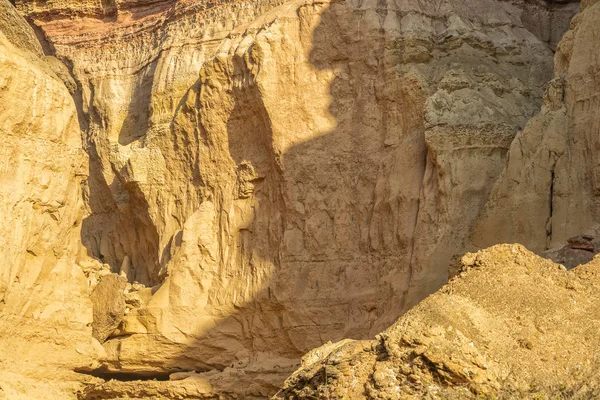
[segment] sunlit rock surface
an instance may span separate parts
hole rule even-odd
[[[362,341],[346,340],[335,344],[329,343],[304,356],[302,367],[287,380],[283,389],[274,397],[280,399],[454,399],[511,398],[526,399],[551,398],[589,399],[599,397],[600,385],[597,375],[598,365],[598,339],[594,333],[598,328],[598,320],[594,317],[599,311],[599,258],[568,272],[563,266],[535,255],[520,245],[498,245],[476,253],[468,253],[461,259],[461,272],[443,288],[409,311],[374,340]]]

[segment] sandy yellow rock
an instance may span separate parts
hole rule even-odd
[[[14,11],[9,3],[3,1],[1,6],[0,59],[0,136],[2,140],[0,151],[0,213],[3,217],[0,226],[0,257],[3,261],[0,271],[0,384],[6,398],[37,398],[51,396],[55,398],[72,398],[81,381],[71,369],[91,365],[96,357],[90,339],[92,317],[86,277],[77,263],[81,247],[80,231],[84,208],[81,187],[87,173],[87,159],[82,147],[81,132],[73,99],[62,81],[44,59],[41,48],[28,24]]]
[[[537,251],[561,247],[570,238],[583,233],[594,233],[598,228],[599,221],[596,208],[597,164],[592,149],[596,147],[599,122],[597,115],[599,88],[597,82],[598,57],[590,56],[599,29],[595,23],[600,15],[600,6],[593,1],[582,5],[582,11],[573,20],[571,27],[559,45],[555,58],[555,79],[547,86],[542,112],[532,119],[511,145],[508,163],[500,178],[495,184],[489,200],[472,233],[473,244],[484,247],[496,240],[507,242],[520,242]]]
[[[595,398],[600,388],[596,373],[598,366],[597,340],[592,333],[597,329],[597,320],[592,317],[598,310],[599,283],[598,260],[569,271],[550,261],[537,256],[519,245],[498,245],[464,258],[461,273],[447,285],[402,316],[394,325],[370,341],[348,341],[315,350],[303,359],[303,366],[287,380],[283,388],[274,398],[296,399],[305,398],[355,399],[388,398],[440,399],[497,398]]]

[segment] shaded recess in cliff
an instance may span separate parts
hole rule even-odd
[[[90,170],[85,192],[86,202],[89,207],[89,214],[83,221],[81,235],[82,242],[87,249],[90,256],[110,265],[113,272],[119,272],[126,256],[130,258],[134,274],[129,278],[149,286],[160,283],[162,279],[159,275],[159,257],[158,234],[155,226],[148,214],[148,203],[135,182],[120,180],[127,166],[123,166],[121,171],[115,171],[115,179],[110,183],[106,182],[103,171],[106,167],[102,162],[97,150],[99,138],[88,135],[85,146],[90,159],[89,165]],[[147,128],[147,113],[143,113],[143,120],[136,114],[128,114],[119,139],[128,141],[134,134],[143,135],[143,129]],[[88,115],[93,119],[98,114],[90,111]],[[141,108],[147,111],[147,106]],[[101,124],[100,120],[95,123]]]

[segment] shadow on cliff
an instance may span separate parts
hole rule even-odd
[[[144,266],[135,270],[135,275],[129,278],[150,285],[160,282],[158,253],[159,241],[158,233],[149,215],[149,206],[142,191],[137,182],[127,182],[120,178],[127,175],[124,171],[128,166],[123,167],[121,171],[114,171],[115,178],[110,184],[106,181],[102,159],[112,158],[112,154],[99,155],[98,148],[106,148],[112,153],[113,149],[105,144],[98,145],[97,141],[107,140],[96,136],[87,138],[86,149],[89,156],[89,175],[86,193],[86,201],[92,213],[82,221],[81,240],[89,255],[109,265],[112,271],[118,273],[125,257],[129,257],[132,266]],[[153,60],[148,65],[136,84],[128,110],[118,133],[118,144],[126,146],[147,133],[149,126],[151,93],[157,61]],[[89,122],[106,128],[106,119],[101,116],[90,101]]]
[[[126,146],[146,135],[149,128],[149,122],[151,118],[151,104],[155,73],[157,68],[158,59],[154,59],[147,65],[135,84],[132,96],[126,116],[119,131],[118,139],[119,145]]]

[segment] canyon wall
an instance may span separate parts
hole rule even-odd
[[[6,2],[2,14],[20,22],[21,32],[1,25],[11,52],[29,54],[22,62],[6,56],[2,63],[7,98],[19,97],[32,113],[22,113],[19,101],[4,111],[9,121],[17,115],[25,120],[2,126],[2,134],[15,139],[5,160],[22,160],[6,169],[7,193],[0,205],[15,225],[6,224],[9,266],[0,269],[5,306],[0,311],[0,319],[22,318],[35,329],[48,332],[48,325],[24,310],[62,317],[54,334],[69,341],[78,356],[64,358],[64,369],[80,372],[83,381],[99,381],[87,375],[157,380],[182,371],[196,371],[194,383],[155,384],[146,395],[177,392],[209,397],[217,393],[259,399],[274,393],[305,352],[330,340],[369,338],[380,332],[413,306],[447,282],[450,259],[478,246],[522,238],[500,230],[498,219],[517,214],[522,200],[500,201],[503,193],[519,196],[508,173],[517,158],[511,155],[504,173],[507,151],[517,145],[530,118],[539,111],[545,84],[552,78],[553,50],[578,5],[574,2],[518,1],[290,1],[218,2],[85,1],[41,2],[15,0],[16,7],[32,26],[33,32]],[[89,390],[89,398],[105,398],[133,388],[115,381]],[[22,304],[33,294],[51,303],[53,296],[66,296],[59,310]],[[25,336],[3,328],[0,342],[11,347]],[[545,210],[527,236],[548,225]],[[14,271],[32,274],[18,290]],[[40,83],[16,67],[32,64]],[[566,233],[537,247],[541,251],[565,238]],[[37,197],[35,201],[20,215],[15,206]],[[61,346],[42,352],[63,359]],[[59,330],[67,320],[72,325],[67,335]],[[506,212],[493,202],[515,206]],[[7,322],[3,327],[19,327],[20,322]],[[36,100],[45,84],[44,100]],[[33,224],[23,232],[23,220]]]
[[[594,346],[590,347],[597,305],[593,299],[597,296],[598,258],[567,272],[564,267],[539,258],[518,246],[502,245],[464,256],[459,264],[458,276],[446,286],[400,318],[394,325],[371,342],[345,341],[315,349],[304,358],[303,365],[288,381],[278,398],[392,398],[408,396],[423,398],[474,398],[485,395],[513,398],[597,398],[600,392],[600,383],[596,378],[599,354]],[[538,251],[562,245],[568,238],[579,233],[597,234],[597,165],[594,154],[598,141],[598,73],[600,62],[597,52],[599,33],[600,1],[584,1],[578,14],[558,46],[555,58],[555,77],[547,86],[542,109],[513,140],[507,158],[507,164],[493,188],[489,199],[472,232],[472,241],[483,247],[493,241],[519,241]]]
[[[512,144],[506,169],[494,187],[491,197],[473,232],[473,242],[482,247],[491,243],[489,233],[493,229],[498,241],[512,241],[522,243],[534,250],[539,251],[560,246],[570,237],[583,233],[595,233],[600,221],[597,211],[598,197],[598,164],[593,150],[598,146],[599,121],[597,113],[600,88],[597,83],[599,62],[595,51],[599,10],[594,1],[582,2],[582,12],[573,19],[570,29],[559,44],[555,59],[555,77],[549,84],[541,113],[532,119]]]
[[[92,308],[86,279],[79,265],[80,232],[84,210],[81,186],[87,175],[87,158],[82,148],[82,137],[73,100],[65,84],[59,79],[58,74],[67,73],[59,62],[45,57],[33,31],[6,0],[0,3],[0,80],[0,135],[2,139],[0,150],[0,212],[4,217],[0,229],[0,346],[0,398],[4,392],[16,399],[9,383],[19,381],[10,374],[16,370],[25,371],[39,380],[57,377],[56,368],[69,370],[75,365],[91,365],[96,357],[91,338]],[[23,399],[37,396],[35,380],[26,380],[21,387]],[[66,390],[71,393],[69,384],[65,382]],[[21,367],[13,369],[18,362]]]

